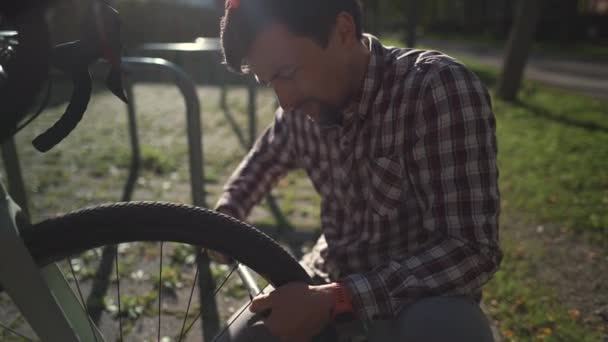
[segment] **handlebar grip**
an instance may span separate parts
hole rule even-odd
[[[46,152],[64,139],[78,124],[81,120],[86,110],[91,97],[92,87],[92,78],[85,66],[85,70],[78,73],[73,73],[73,80],[74,86],[70,102],[66,110],[60,119],[51,127],[34,139],[33,144],[35,148],[41,152]]]

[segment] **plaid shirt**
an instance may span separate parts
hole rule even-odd
[[[403,306],[422,296],[443,295],[479,296],[481,287],[497,269],[502,257],[498,241],[499,192],[497,184],[495,121],[488,92],[478,78],[457,61],[438,52],[386,47],[373,37],[366,35],[366,43],[372,53],[361,93],[349,108],[341,113],[341,124],[321,127],[302,113],[277,111],[274,121],[241,163],[225,187],[217,208],[243,220],[255,204],[290,170],[304,168],[321,197],[321,220],[323,233],[310,253],[301,262],[310,272],[329,281],[341,281],[349,288],[356,313],[363,320],[393,318]]]

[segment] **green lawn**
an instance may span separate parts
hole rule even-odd
[[[542,266],[542,246],[532,243],[521,243],[511,238],[507,238],[503,235],[502,244],[505,256],[500,270],[484,289],[484,301],[490,315],[496,321],[502,337],[507,341],[559,341],[596,342],[601,340],[606,331],[601,324],[589,324],[584,321],[580,310],[566,307],[560,300],[559,296],[554,289],[538,283],[536,276],[536,269]]]

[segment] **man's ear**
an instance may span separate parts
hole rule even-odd
[[[337,15],[336,22],[332,34],[331,38],[336,39],[339,44],[343,46],[349,46],[357,43],[358,41],[356,31],[356,26],[355,21],[352,15],[347,12],[343,11]]]

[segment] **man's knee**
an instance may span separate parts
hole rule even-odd
[[[399,341],[414,341],[437,342],[451,341],[478,342],[493,342],[493,337],[489,322],[477,303],[465,297],[432,297],[421,299],[404,308],[396,319],[385,324],[370,324],[370,342],[395,341],[395,336],[399,336]]]

